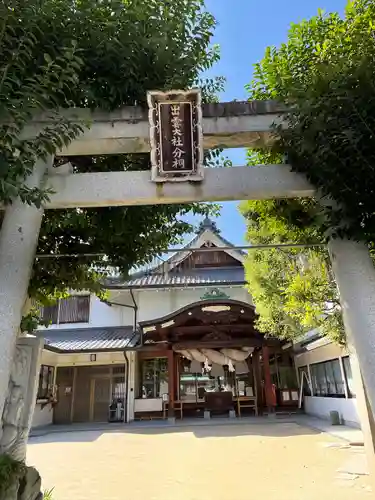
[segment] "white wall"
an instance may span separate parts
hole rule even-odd
[[[355,398],[338,398],[312,396],[304,398],[305,402],[305,413],[326,419],[330,419],[330,411],[338,411],[342,420],[349,425],[360,426],[360,420],[357,409],[357,403]],[[331,360],[346,356],[349,354],[345,348],[331,342],[326,338],[322,338],[317,340],[306,346],[306,351],[296,355],[294,359],[297,371],[298,367]]]
[[[56,325],[49,325],[47,329],[58,329],[81,328],[108,326],[113,326],[132,325],[134,321],[134,313],[132,309],[130,309],[118,306],[110,306],[102,302],[95,296],[91,294],[90,301],[90,313],[89,322],[83,323],[67,323]],[[41,326],[40,329],[45,329],[46,327]]]
[[[36,404],[34,410],[33,416],[32,423],[31,427],[33,428],[41,426],[44,426],[52,424],[53,420],[53,410],[50,403],[43,408],[40,404]]]
[[[213,286],[193,288],[187,288],[136,290],[133,292],[136,303],[138,307],[137,317],[137,321],[145,321],[159,318],[179,310],[179,309],[192,303],[200,301],[202,296],[207,292],[217,287]],[[90,301],[90,315],[89,322],[85,323],[79,323],[51,325],[47,328],[57,329],[82,328],[108,326],[128,326],[134,324],[134,308],[117,305],[110,306],[100,301],[96,296],[92,295]],[[220,286],[219,289],[228,295],[230,299],[242,301],[248,303],[252,303],[251,297],[247,291],[243,286]],[[134,305],[129,290],[115,290],[110,292],[108,301],[130,306]],[[39,327],[43,329],[46,327]]]
[[[349,352],[344,348],[338,345],[328,341],[328,339],[320,339],[306,346],[306,351],[302,353],[295,355],[295,363],[296,367],[303,366],[309,364],[326,361],[337,358],[349,355]]]
[[[47,425],[52,424],[53,418],[53,410],[50,403],[42,408],[41,403],[36,403],[34,409],[31,427],[33,428],[35,427]],[[43,349],[41,357],[41,364],[55,367],[55,371],[58,358],[58,356],[56,353]]]
[[[145,321],[159,318],[179,310],[179,309],[192,303],[198,302],[205,293],[216,287],[211,286],[209,287],[163,290],[149,290],[139,291],[135,293],[135,298],[139,308],[138,315],[138,321]],[[228,295],[230,299],[244,301],[242,302],[251,303],[251,298],[245,288],[241,286],[236,287],[220,286],[219,289]]]
[[[110,306],[102,302],[96,297],[92,295],[90,306],[90,326],[115,326],[128,325],[134,323],[130,319],[130,321],[124,324],[123,317],[123,307],[117,306],[116,305]],[[133,312],[131,309],[127,309],[132,317]]]
[[[112,364],[117,365],[124,365],[125,361],[123,352],[119,351],[119,352],[96,352],[96,361],[90,361],[90,352],[86,353],[57,354],[57,362],[58,366],[85,366],[104,365],[108,365]]]
[[[330,419],[330,411],[336,411],[338,412],[343,423],[360,427],[360,419],[357,410],[357,403],[355,398],[351,399],[339,398],[315,397],[305,397],[305,412],[312,415],[325,419]]]
[[[56,366],[56,365],[58,361],[58,354],[54,352],[43,349],[41,357],[41,364],[52,366]]]
[[[158,411],[162,411],[163,407],[163,405],[162,398],[151,398],[143,399],[137,398],[139,399],[135,399],[134,406],[135,412],[145,412]]]

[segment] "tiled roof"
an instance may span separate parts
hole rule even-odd
[[[182,286],[199,286],[219,284],[245,284],[244,269],[241,267],[234,267],[232,268],[194,269],[190,270],[183,274],[179,273],[170,273],[166,274],[158,273],[142,273],[130,280],[125,281],[113,279],[105,283],[108,288],[114,288],[118,287],[125,288],[141,288],[167,286],[175,287]]]
[[[65,329],[49,329],[38,331],[37,334],[45,339],[45,347],[64,352],[91,351],[100,350],[120,350],[134,347],[137,343],[139,339],[139,334],[135,332],[133,326],[125,326],[121,327],[104,327]]]
[[[199,250],[196,245],[200,238],[206,231],[212,233],[215,237],[219,239],[224,246],[232,248],[237,254],[237,258],[242,259],[247,255],[244,251],[237,248],[227,240],[223,238],[217,229],[215,223],[206,217],[200,225],[200,229],[192,240],[185,245],[183,249],[169,256],[164,262],[153,265],[149,268],[136,271],[126,280],[122,277],[107,277],[103,283],[104,286],[110,289],[119,288],[123,289],[136,288],[144,288],[205,286],[210,285],[229,284],[242,285],[246,283],[243,267],[228,267],[206,268],[198,268],[186,269],[181,272],[174,272],[175,267],[185,259],[190,254],[189,250],[193,248]],[[217,250],[220,250],[220,246],[217,246]]]

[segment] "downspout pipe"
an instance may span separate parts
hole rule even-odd
[[[128,423],[128,417],[127,419],[128,409],[128,400],[129,380],[130,364],[127,356],[127,352],[135,350],[134,348],[126,348],[128,349],[124,349],[123,353],[125,361],[125,396],[124,413],[124,417],[123,421],[124,423]],[[133,340],[136,336],[140,333],[136,330],[133,335],[129,341],[130,345]]]
[[[134,330],[138,329],[137,328],[138,314],[138,306],[135,300],[134,293],[132,289],[130,289],[130,294],[133,301],[134,317]]]
[[[135,300],[134,294],[132,290],[130,290],[130,294],[134,305],[129,305],[107,300],[101,300],[109,306],[113,305],[123,307],[130,308],[134,310],[134,321],[133,323],[134,333],[129,342],[130,345],[134,337],[139,333],[137,329],[138,306]],[[130,365],[129,360],[127,356],[127,351],[132,349],[127,349],[123,351],[125,363],[125,391],[124,412],[123,423],[128,423],[128,401],[129,379]],[[141,344],[143,339],[141,334]]]
[[[135,331],[137,329],[138,313],[138,306],[135,300],[134,294],[132,290],[130,288],[130,293],[133,303],[133,305],[129,305],[107,300],[103,300],[101,301],[109,306],[114,306],[112,305],[133,309],[134,313],[134,317],[133,326]]]
[[[127,357],[127,352],[123,350],[123,353],[125,361],[125,397],[124,412],[123,423],[128,423],[128,417],[127,419],[128,411],[128,396],[129,376],[129,361]]]

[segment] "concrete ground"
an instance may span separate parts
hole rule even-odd
[[[44,489],[55,487],[54,500],[223,500],[248,500],[252,498],[263,498],[267,500],[351,500],[373,498],[365,468],[363,447],[352,448],[344,439],[301,424],[278,421],[268,423],[262,422],[252,424],[208,425],[153,427],[128,427],[112,430],[110,426],[95,430],[50,433],[31,438],[28,449],[28,463],[36,466],[42,474]]]

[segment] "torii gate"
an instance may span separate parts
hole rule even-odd
[[[314,197],[314,189],[302,175],[291,172],[289,165],[277,165],[206,169],[204,181],[197,183],[186,182],[157,184],[150,182],[150,172],[124,172],[73,174],[65,166],[52,170],[53,158],[46,162],[38,161],[28,181],[29,186],[42,186],[45,181],[55,192],[44,209],[182,203],[186,202],[307,197]],[[21,318],[21,311],[25,301],[44,210],[16,201],[6,209],[0,235],[0,310],[1,326],[0,349],[0,416],[3,411],[12,361]],[[347,240],[333,240],[328,244],[333,268],[339,288],[347,333],[356,350],[370,403],[375,414],[375,270],[365,244]],[[203,118],[204,147],[267,147],[271,139],[271,126],[274,122],[281,123],[283,108],[273,101],[255,101],[203,105]],[[136,107],[128,107],[113,113],[97,112],[92,113],[86,109],[67,110],[65,114],[74,120],[91,120],[92,127],[58,154],[65,156],[146,152],[150,150],[147,112]],[[23,132],[23,138],[32,137],[51,120],[46,115],[35,119]],[[372,451],[375,445],[366,429],[369,420],[364,418],[363,425]],[[353,369],[360,381],[358,367]]]

